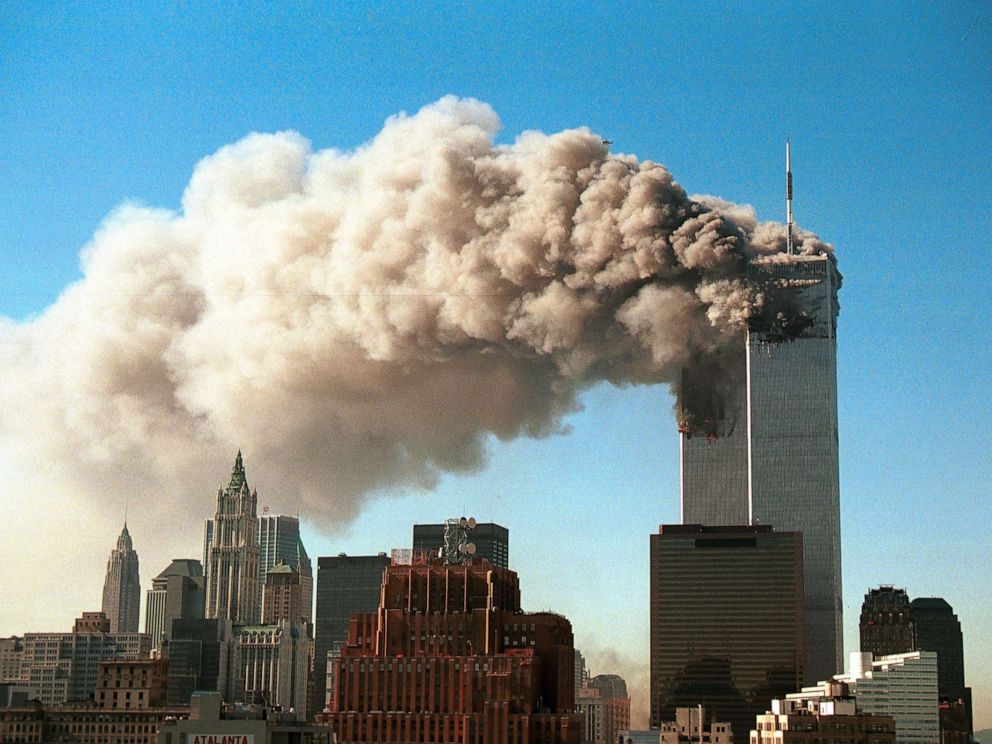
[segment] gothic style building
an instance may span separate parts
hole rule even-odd
[[[257,492],[250,490],[247,483],[241,453],[238,451],[228,486],[218,490],[216,516],[207,522],[205,548],[206,570],[206,618],[231,619],[235,624],[250,625],[258,622],[258,583],[260,554],[258,543]]]
[[[110,553],[103,592],[102,610],[109,620],[111,633],[137,632],[139,623],[140,595],[139,568],[138,554],[132,548],[132,541],[125,522],[122,532],[118,538],[116,546]]]

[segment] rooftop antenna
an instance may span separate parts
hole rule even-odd
[[[786,181],[787,223],[787,255],[794,255],[793,232],[793,221],[792,200],[793,194],[791,164],[791,146],[789,138],[787,134],[786,149]]]

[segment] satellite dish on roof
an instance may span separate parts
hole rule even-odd
[[[464,545],[463,552],[470,556],[474,555],[478,549],[474,543],[469,542]]]
[[[474,517],[472,518],[468,518],[467,523],[467,525],[469,529],[473,529],[476,527],[477,523],[476,519]]]

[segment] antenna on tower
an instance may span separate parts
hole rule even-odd
[[[787,223],[787,255],[794,255],[793,232],[793,220],[792,201],[793,193],[791,163],[791,146],[789,138],[787,134],[786,149],[786,189]]]

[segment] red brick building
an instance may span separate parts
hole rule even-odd
[[[339,742],[494,744],[579,744],[581,718],[574,713],[573,640],[569,620],[552,613],[522,613],[517,574],[481,561],[450,565],[436,562],[389,566],[384,573],[378,613],[352,616],[347,643],[335,663],[328,718],[333,722]]]

